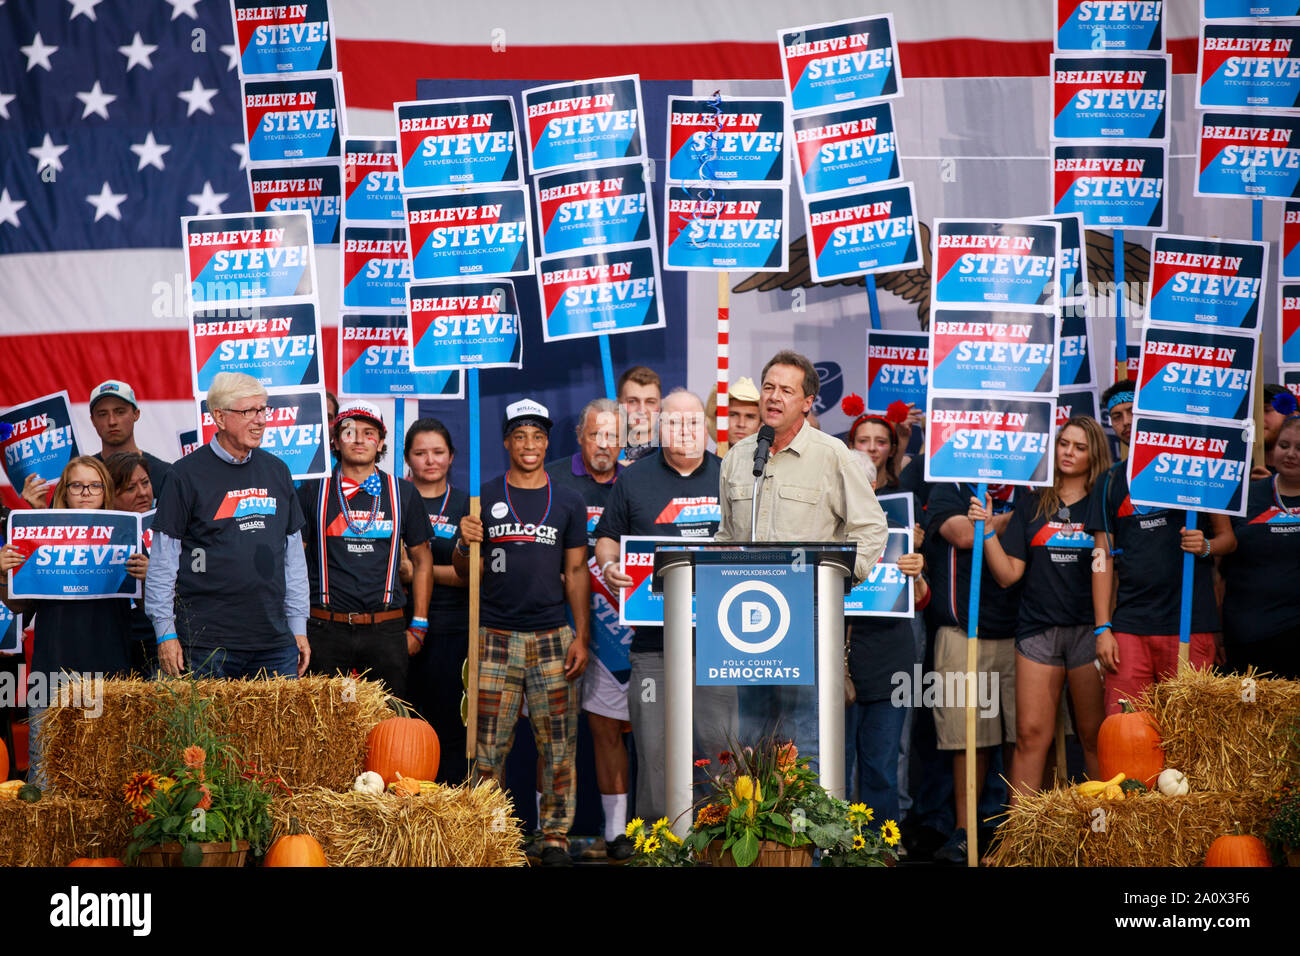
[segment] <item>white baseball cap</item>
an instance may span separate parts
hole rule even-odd
[[[339,407],[335,421],[341,421],[351,418],[364,418],[370,420],[379,427],[382,436],[386,436],[386,428],[379,408],[372,403],[362,400],[350,400]]]
[[[503,437],[508,437],[515,428],[525,425],[534,425],[543,429],[548,435],[553,423],[546,407],[530,399],[523,399],[507,406],[503,422]]]
[[[116,397],[126,402],[138,410],[139,406],[131,386],[119,380],[107,380],[94,388],[90,394],[89,405],[92,410],[97,401],[104,397]]]

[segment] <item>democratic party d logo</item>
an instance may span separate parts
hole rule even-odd
[[[717,620],[719,630],[727,644],[739,651],[750,654],[761,654],[778,646],[789,631],[791,620],[790,607],[784,595],[775,586],[763,581],[746,581],[732,586],[724,595],[718,607]],[[732,625],[732,607],[739,601],[739,625],[742,636],[738,635]]]

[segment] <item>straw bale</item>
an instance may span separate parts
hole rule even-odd
[[[64,867],[73,859],[83,857],[121,857],[130,839],[129,814],[121,801],[73,798],[48,792],[36,804],[13,800],[0,800],[0,867],[21,866]]]

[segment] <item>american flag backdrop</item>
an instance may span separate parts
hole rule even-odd
[[[85,407],[90,387],[109,377],[129,381],[143,402],[138,444],[170,460],[178,455],[175,432],[193,425],[179,220],[186,215],[250,210],[231,13],[227,0],[0,0],[0,408],[67,388],[82,443],[99,450]],[[1038,78],[1046,85],[1054,6],[1049,0],[892,0],[888,2],[732,0],[703,5],[692,0],[572,0],[456,3],[449,0],[332,0],[338,59],[346,96],[346,134],[393,136],[392,101],[415,98],[418,79],[556,81],[639,72],[644,81],[771,81],[779,77],[777,29],[893,10],[906,79],[977,83],[992,77]],[[336,369],[337,250],[317,248],[325,338],[322,359],[331,386]],[[1176,73],[1195,71],[1197,2],[1170,3],[1166,31]],[[678,335],[675,351],[691,353],[692,383],[707,392],[711,376],[694,374],[711,360],[713,341],[688,342],[686,316],[670,314],[668,336]],[[638,335],[616,336],[616,368],[636,361]],[[732,331],[745,328],[746,309],[765,310],[762,299],[732,300]],[[585,373],[599,383],[599,360],[593,346]],[[546,365],[546,353],[531,352],[524,367]]]

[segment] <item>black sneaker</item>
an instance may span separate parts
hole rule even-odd
[[[947,842],[947,837],[941,832],[927,825],[904,825],[902,835],[901,846],[905,847],[910,861],[919,862],[932,860],[934,853]]]
[[[541,830],[536,830],[524,837],[524,852],[527,858],[529,865],[535,865],[539,863],[542,851],[541,836]]]
[[[609,862],[616,864],[625,862],[635,854],[634,842],[625,835],[620,835],[612,841],[606,841],[606,856]]]
[[[544,867],[566,867],[573,866],[573,862],[569,854],[565,849],[554,846],[548,846],[541,849],[540,865]]]
[[[966,832],[963,827],[955,830],[946,843],[933,853],[933,862],[942,864],[967,865],[968,849]]]

